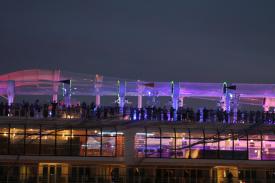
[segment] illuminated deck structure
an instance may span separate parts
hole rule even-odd
[[[0,182],[37,182],[58,183],[79,182],[132,182],[136,183],[159,182],[167,183],[204,182],[275,182],[275,130],[274,119],[269,123],[258,122],[252,123],[240,123],[233,120],[229,123],[210,121],[195,122],[190,120],[172,121],[145,120],[133,121],[121,117],[104,119],[82,118],[65,119],[61,118],[35,118],[11,116],[0,116]],[[16,95],[44,95],[51,96],[53,101],[63,100],[68,108],[73,102],[74,96],[96,96],[96,105],[100,107],[100,98],[106,96],[113,96],[118,99],[118,105],[123,109],[127,96],[136,96],[139,109],[142,107],[142,97],[153,97],[158,96],[171,97],[172,105],[176,110],[183,105],[183,99],[188,97],[209,99],[217,101],[225,111],[236,113],[240,102],[261,105],[265,111],[274,109],[275,84],[202,83],[170,82],[133,81],[114,78],[108,78],[97,75],[93,76],[57,71],[28,70],[11,73],[0,76],[1,84],[1,95],[6,97],[11,106]]]
[[[275,84],[266,84],[220,83],[173,82],[138,81],[123,79],[107,77],[99,75],[92,75],[64,72],[57,70],[24,70],[0,75],[0,95],[7,96],[9,103],[13,102],[15,96],[20,95],[35,95],[51,95],[53,101],[58,101],[58,97],[63,96],[66,105],[70,105],[72,100],[69,100],[75,96],[96,96],[96,105],[100,105],[100,97],[107,96],[111,96],[118,97],[120,106],[124,106],[126,96],[136,96],[138,99],[138,107],[142,108],[142,97],[171,97],[173,106],[176,110],[181,105],[183,105],[183,99],[188,97],[193,98],[203,98],[220,101],[222,106],[225,110],[235,109],[239,102],[259,105],[263,105],[265,110],[275,106]],[[233,90],[232,86],[237,89]]]

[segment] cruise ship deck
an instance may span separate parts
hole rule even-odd
[[[49,183],[92,182],[99,183],[103,182],[140,183],[190,183],[211,182],[215,183],[230,182],[275,182],[275,121],[274,108],[275,84],[204,83],[133,81],[121,79],[104,77],[99,75],[94,76],[57,71],[28,70],[0,75],[0,81],[1,94],[8,102],[0,104],[0,182],[38,182]],[[207,101],[216,101],[219,105],[214,109],[199,108],[195,110],[184,104],[185,98],[195,98]],[[16,97],[25,95],[33,97],[47,96],[50,102],[42,103],[37,100],[33,102],[16,102]],[[77,96],[88,96],[95,97],[95,104],[82,103],[76,100]],[[101,99],[106,96],[111,96],[116,100],[115,104],[104,106]],[[164,106],[157,102],[159,97],[167,97],[171,99]],[[241,108],[242,105],[258,106],[256,111]],[[136,106],[130,103],[126,97],[136,97]]]

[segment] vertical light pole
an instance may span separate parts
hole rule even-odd
[[[240,95],[236,94],[236,92],[231,92],[234,90],[236,90],[236,85],[230,85],[229,87],[225,81],[223,84],[223,94],[221,102],[222,105],[220,106],[227,112],[225,113],[230,114],[231,110],[233,110],[233,122],[235,123],[237,120],[237,115],[239,99]],[[231,102],[233,99],[233,109],[231,109]],[[232,121],[230,119],[230,115],[228,115],[228,121]]]
[[[13,80],[8,80],[7,83],[7,93],[8,103],[9,107],[14,101],[15,93],[15,81]]]
[[[97,74],[96,73],[95,80],[95,85],[94,85],[96,92],[96,105],[97,107],[100,106],[101,102],[100,90],[101,86],[102,88],[103,76],[101,76]]]
[[[172,101],[172,105],[174,109],[174,114],[173,118],[175,121],[176,117],[176,111],[177,111],[179,106],[180,92],[180,83],[178,82],[171,81],[171,93]]]
[[[228,91],[228,87],[226,82],[224,82],[223,85],[223,93],[221,101],[221,108],[228,113],[230,112],[230,93]]]
[[[240,95],[235,93],[233,96],[234,97],[233,104],[233,111],[234,115],[233,118],[233,122],[236,123],[238,119],[237,120],[238,108],[239,103]]]
[[[58,92],[59,82],[58,82],[60,79],[60,70],[55,70],[53,74],[53,79],[54,77],[53,82],[53,91],[52,100],[53,102],[57,102],[58,100]]]
[[[120,113],[124,112],[123,111],[123,108],[125,104],[126,87],[126,81],[118,81],[119,93],[118,92],[119,101]]]
[[[143,85],[142,87],[140,80],[137,81],[138,87],[138,107],[139,109],[142,108],[142,94],[144,87]]]
[[[71,80],[65,80],[67,81],[63,82],[63,86],[65,101],[65,106],[68,107],[71,105],[71,82],[72,84]]]

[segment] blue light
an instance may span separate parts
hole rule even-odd
[[[135,111],[133,116],[133,120],[136,120],[136,111]]]

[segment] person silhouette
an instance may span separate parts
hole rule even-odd
[[[227,176],[227,182],[229,183],[233,183],[233,176],[231,172],[230,171],[228,172],[226,178]]]

